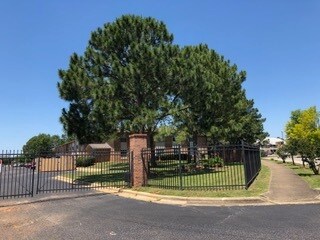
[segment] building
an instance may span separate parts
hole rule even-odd
[[[80,143],[76,140],[75,140],[68,142],[58,146],[54,148],[54,152],[59,153],[71,153],[80,152],[84,152],[87,145],[85,144],[78,144]]]
[[[274,154],[280,146],[281,146],[285,144],[285,140],[281,138],[275,137],[267,137],[262,141],[261,150],[265,151],[267,154],[268,155]]]

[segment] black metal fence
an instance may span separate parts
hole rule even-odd
[[[259,172],[261,168],[261,161],[260,148],[255,146],[251,146],[246,144],[242,144],[242,151],[244,167],[245,171],[246,183],[246,187],[247,189],[254,180],[259,173]]]
[[[42,193],[49,192],[67,191],[111,187],[122,188],[131,186],[132,154],[107,150],[104,151],[82,152],[58,152],[43,154],[33,154],[14,151],[8,151],[0,153],[0,198],[31,196]],[[168,149],[146,149],[141,152],[148,178],[148,185],[161,188],[182,189],[235,189],[248,188],[259,172],[261,167],[260,152],[258,147],[242,144],[240,145],[223,145],[200,148],[184,148],[179,146]]]
[[[154,187],[174,189],[191,189],[198,190],[221,189],[237,189],[248,188],[259,172],[261,167],[259,148],[254,146],[250,146],[246,144],[238,145],[220,145],[211,147],[197,148],[185,148],[178,146],[168,149],[156,149],[154,150],[146,149],[142,151],[142,155],[145,162],[147,162],[148,181],[148,185]]]
[[[3,151],[0,154],[0,198],[10,197],[14,197],[33,196],[34,190],[33,186],[34,184],[34,167],[32,164],[32,160],[33,156],[26,154],[22,154],[18,151]]]
[[[130,158],[129,154],[111,151],[79,152],[60,152],[41,154],[28,154],[20,152],[3,152],[0,156],[0,198],[28,196],[33,196],[34,193],[54,192],[109,187],[127,187],[130,183],[130,166],[129,162]]]

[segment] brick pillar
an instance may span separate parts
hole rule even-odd
[[[147,162],[145,162],[145,167],[142,159],[142,149],[148,148],[147,147],[147,134],[133,134],[129,136],[129,143],[130,149],[133,153],[132,167],[131,171],[132,177],[132,186],[135,187],[139,187],[143,186],[147,184],[147,177],[146,172]],[[145,160],[147,161],[147,157]]]

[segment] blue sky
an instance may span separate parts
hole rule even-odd
[[[60,100],[56,85],[59,80],[57,70],[67,68],[70,55],[74,52],[82,54],[88,42],[90,33],[107,22],[113,21],[124,14],[134,14],[154,17],[165,22],[170,32],[174,34],[176,43],[182,46],[204,43],[239,66],[239,70],[247,70],[247,79],[244,85],[248,98],[254,99],[255,105],[266,119],[265,129],[272,136],[280,136],[292,110],[316,106],[320,109],[320,13],[320,1],[316,0],[303,1],[299,0],[268,1],[249,0],[245,1],[231,0],[218,1],[212,0],[161,0],[111,1],[85,0],[55,1],[31,0],[26,1],[16,0],[0,0],[0,24],[1,28],[0,41],[0,80],[1,84],[0,103],[0,149],[20,149],[29,138],[40,133],[62,134],[62,127],[59,121],[61,109],[68,104]]]

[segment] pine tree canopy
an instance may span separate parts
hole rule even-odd
[[[246,99],[245,92],[242,88],[242,84],[246,76],[246,72],[238,71],[237,67],[209,48],[205,45],[181,47],[173,43],[173,36],[167,29],[164,23],[153,18],[147,18],[131,15],[124,15],[113,22],[106,24],[92,33],[87,47],[83,55],[73,54],[70,59],[69,67],[65,70],[59,70],[60,81],[58,87],[61,98],[69,102],[69,107],[62,110],[61,121],[67,134],[76,136],[81,143],[98,142],[106,140],[113,134],[117,132],[146,133],[153,135],[161,125],[173,125],[177,128],[186,129],[190,135],[203,134],[218,140],[234,141],[244,139],[252,142],[264,135],[262,124],[264,120],[253,105],[253,101]]]

